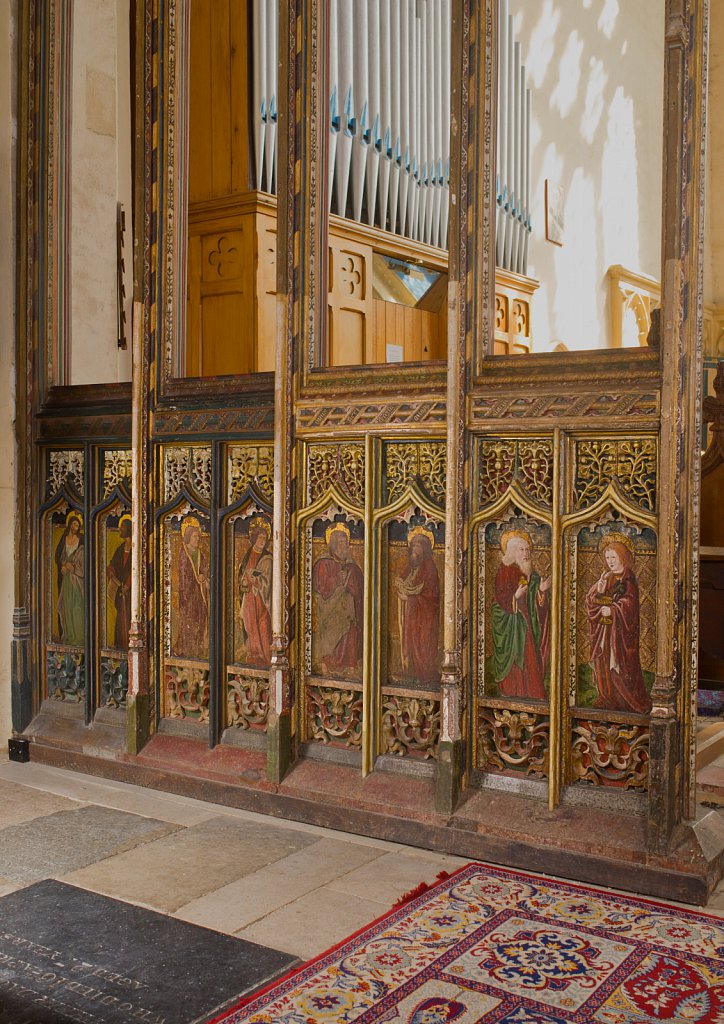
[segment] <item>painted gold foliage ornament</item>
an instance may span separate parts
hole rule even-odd
[[[233,727],[266,731],[269,703],[269,683],[268,678],[237,673],[228,676],[227,688],[228,724]]]
[[[309,731],[313,739],[325,743],[343,744],[349,747],[357,748],[361,747],[362,735],[362,697],[361,692],[314,686],[307,689]]]
[[[422,442],[390,443],[386,446],[386,479],[387,501],[394,502],[411,484],[418,483],[436,504],[444,507],[446,488],[446,443],[441,441]]]
[[[549,775],[549,747],[550,723],[547,717],[528,712],[519,712],[506,709],[481,708],[478,721],[479,749],[479,768],[483,771],[499,771],[514,770],[530,776],[543,778]]]
[[[81,702],[84,698],[86,685],[85,670],[85,656],[83,651],[70,651],[49,649],[47,653],[46,670],[48,695],[56,700]]]
[[[166,666],[166,716],[181,719],[190,717],[202,723],[209,723],[209,670],[187,666]]]
[[[344,444],[311,444],[308,449],[307,461],[308,473],[308,502],[314,502],[320,497],[334,484],[357,506],[364,507],[365,491],[365,451],[364,444],[359,442],[351,442]]]
[[[513,482],[517,481],[521,488],[533,501],[545,506],[552,505],[553,471],[553,440],[533,438],[517,440],[499,439],[488,439],[480,441],[479,458],[479,500],[482,505],[490,504],[504,495]]]
[[[107,450],[104,455],[103,464],[103,495],[104,499],[110,495],[116,487],[123,482],[128,482],[129,488],[132,472],[132,452],[126,448],[117,450]]]
[[[412,755],[421,756],[426,759],[436,758],[440,731],[440,702],[435,700],[393,695],[384,696],[382,723],[383,750],[387,753],[402,756]]]
[[[648,786],[649,744],[649,730],[647,726],[595,722],[582,720],[574,723],[572,750],[573,781],[584,781],[597,785],[646,790]]]
[[[208,502],[211,495],[211,447],[192,447],[168,447],[164,449],[163,461],[164,471],[164,501],[168,502],[177,496],[184,487],[192,489],[199,497]]]
[[[583,440],[576,443],[575,509],[588,507],[596,502],[610,484],[615,480],[632,501],[647,511],[654,511],[656,504],[657,445],[655,438],[640,438],[631,440]]]
[[[228,503],[232,503],[242,495],[253,483],[262,496],[272,503],[273,496],[274,452],[272,444],[260,445],[245,444],[230,446],[228,452]]]
[[[77,450],[67,450],[63,451],[50,451],[48,486],[48,495],[55,494],[66,481],[70,481],[79,495],[84,495],[84,452]]]

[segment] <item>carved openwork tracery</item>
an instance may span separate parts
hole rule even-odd
[[[655,510],[657,498],[657,441],[653,438],[580,440],[576,442],[576,461],[574,491],[576,509],[583,509],[593,504],[602,496],[609,485],[615,481],[632,502],[649,513]]]
[[[322,496],[333,484],[358,507],[364,506],[365,488],[365,448],[363,442],[347,442],[340,444],[309,444],[307,459],[307,501],[312,503]]]
[[[526,438],[522,439],[486,439],[480,440],[478,498],[481,505],[490,504],[503,496],[515,480],[525,493],[536,503],[549,507],[552,503],[553,477],[553,441],[547,438]]]
[[[385,484],[388,503],[392,503],[403,494],[406,489],[416,483],[420,485],[436,505],[444,506],[446,487],[446,443],[441,441],[426,441],[422,442],[391,442],[386,445],[385,454]]]
[[[211,494],[211,448],[206,446],[170,447],[163,448],[163,484],[164,502],[169,502],[179,495],[184,487],[193,489],[204,501],[209,502]]]
[[[65,450],[63,451],[50,451],[49,456],[49,470],[47,480],[47,497],[55,494],[67,480],[81,497],[84,493],[85,477],[84,452],[80,450]]]
[[[233,503],[254,483],[262,496],[271,502],[273,498],[274,451],[272,444],[239,444],[230,446],[228,452],[228,503]]]
[[[126,483],[130,490],[130,483],[132,472],[132,455],[130,449],[115,449],[105,451],[103,461],[103,498],[107,497],[122,483]]]
[[[549,758],[550,722],[548,716],[531,712],[483,707],[478,712],[478,766],[481,771],[519,772],[531,777],[546,778],[549,773]]]
[[[227,679],[227,695],[228,725],[243,730],[257,730],[266,732],[269,706],[269,677],[242,670],[229,670]]]
[[[192,718],[201,723],[209,723],[209,701],[210,695],[209,672],[206,668],[180,664],[172,665],[167,662],[165,670],[165,715],[172,719]]]

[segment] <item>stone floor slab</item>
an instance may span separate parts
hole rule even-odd
[[[166,835],[178,827],[164,822],[103,807],[82,806],[77,809],[57,812],[17,825],[7,827],[0,832],[0,875],[22,882],[30,882],[62,874]]]
[[[287,971],[295,961],[288,955],[56,882],[46,880],[0,900],[0,1024],[125,1024],[140,1020],[153,1024],[193,1024],[205,1020],[243,995]]]
[[[318,889],[336,878],[381,856],[381,851],[348,842],[324,838],[311,845],[181,907],[174,913],[177,918],[230,933],[234,933],[313,890]]]
[[[223,816],[216,816],[198,825],[183,829],[142,847],[65,875],[63,880],[112,896],[169,913],[230,882],[255,871],[315,842],[314,837],[286,829],[281,825],[239,821]]]
[[[264,944],[268,942],[278,948],[307,960],[318,955],[382,915],[387,908],[379,903],[357,897],[351,898],[346,894],[325,886],[310,893],[272,913],[237,933],[240,937]]]
[[[36,789],[0,779],[0,829],[25,822],[60,811],[77,809],[80,805],[78,801],[59,796]]]
[[[372,899],[388,907],[395,903],[401,896],[423,883],[431,884],[435,881],[439,871],[449,869],[440,865],[436,859],[429,860],[405,852],[405,854],[384,854],[372,864],[368,864],[346,874],[329,883],[331,888],[352,898]]]

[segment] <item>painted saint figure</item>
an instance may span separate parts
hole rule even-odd
[[[119,535],[122,541],[113,554],[106,571],[107,579],[111,589],[116,591],[112,594],[116,610],[113,644],[115,649],[124,650],[128,648],[129,634],[131,618],[131,568],[132,524],[130,515],[122,515],[119,524]]]
[[[248,530],[249,546],[242,559],[238,574],[238,586],[240,614],[244,642],[249,663],[255,666],[268,667],[271,661],[272,628],[271,617],[272,557],[269,547],[272,526],[264,516],[258,516],[250,521]]]
[[[439,683],[440,673],[438,661],[440,616],[440,585],[438,571],[433,558],[434,534],[427,527],[417,526],[411,530],[408,539],[409,570],[404,577],[396,577],[393,582],[397,592],[402,671],[404,676],[422,683]]]
[[[648,714],[651,709],[651,702],[645,687],[639,649],[640,637],[640,606],[638,580],[634,572],[634,548],[629,536],[619,533],[611,533],[604,540],[601,547],[605,568],[599,579],[590,589],[586,597],[593,675],[598,694],[594,706],[614,710]]]
[[[328,553],[317,560],[312,571],[312,589],[315,603],[313,655],[316,667],[326,674],[354,675],[358,673],[363,652],[363,604],[364,586],[363,573],[351,556],[349,527],[338,521],[328,528],[325,535]]]
[[[82,518],[79,513],[71,512],[67,516],[65,530],[55,550],[55,560],[57,568],[58,601],[57,610],[60,638],[63,643],[81,647],[85,641],[84,572],[84,539],[82,531]]]
[[[201,548],[201,527],[198,519],[189,515],[184,521],[181,528],[182,541],[178,561],[178,596],[179,622],[175,654],[182,657],[204,659],[208,658],[209,626],[209,570],[208,561]]]
[[[502,560],[495,577],[495,600],[492,606],[492,626],[495,679],[503,696],[522,699],[546,700],[545,680],[549,655],[549,593],[551,578],[542,579],[532,566],[532,539],[525,530],[510,530],[502,534],[501,545]]]

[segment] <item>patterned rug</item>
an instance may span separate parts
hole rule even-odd
[[[724,691],[708,690],[699,689],[697,694],[698,710],[699,715],[711,717],[720,717],[724,716]]]
[[[724,1024],[724,921],[702,913],[668,907],[660,903],[472,863],[404,904],[334,948],[214,1020],[214,1024],[340,1024],[347,1021],[362,1024],[520,1024],[643,1024],[668,1020],[681,1024]]]

